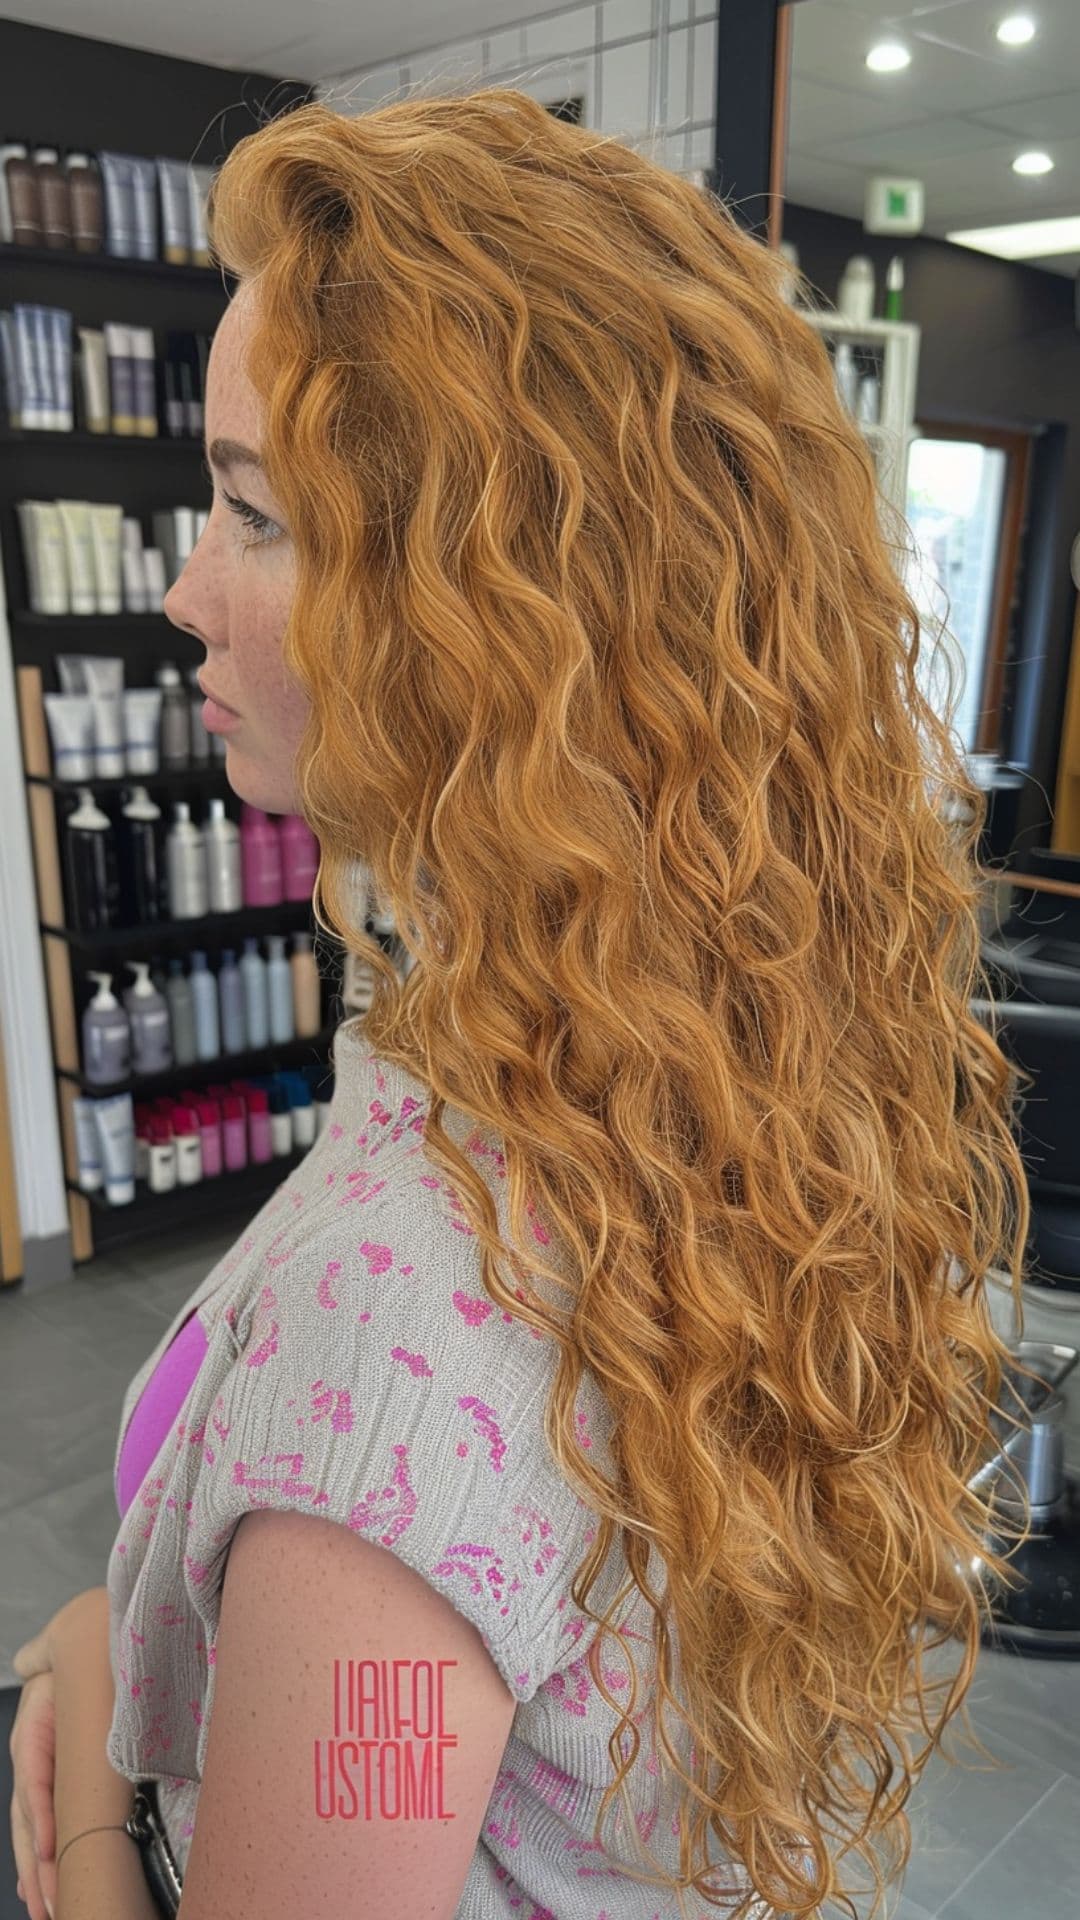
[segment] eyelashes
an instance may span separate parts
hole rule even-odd
[[[222,498],[231,511],[241,518],[247,527],[251,529],[252,538],[242,541],[246,548],[277,539],[282,530],[268,517],[245,501],[233,496],[222,490]],[[205,459],[202,470],[205,479],[213,488],[213,476]]]
[[[272,540],[277,537],[280,530],[273,521],[246,502],[223,492],[222,496],[230,510],[237,514],[253,532],[254,538],[244,543],[249,546]]]

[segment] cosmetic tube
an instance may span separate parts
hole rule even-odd
[[[111,257],[128,258],[136,257],[135,238],[134,185],[127,156],[117,152],[98,150],[97,156],[102,179],[105,211],[106,251]]]
[[[139,437],[148,438],[158,437],[158,427],[154,337],[152,328],[128,326],[133,365],[134,403],[134,431]]]
[[[134,1110],[131,1093],[126,1093],[94,1102],[94,1115],[99,1137],[104,1174],[106,1198],[113,1205],[129,1204],[135,1197],[134,1160]]]
[[[57,671],[60,681],[60,690],[64,695],[72,694],[87,695],[89,691],[85,669],[86,655],[65,655],[57,654],[54,658]]]
[[[16,302],[12,308],[13,320],[16,372],[20,397],[19,418],[17,424],[23,429],[40,429],[47,424],[48,414],[47,396],[35,346],[33,304]]]
[[[93,707],[96,776],[111,778],[122,777],[125,771],[123,692],[124,663],[122,659],[85,655],[82,666]]]
[[[159,732],[162,692],[160,688],[128,689],[123,696],[125,750],[128,773],[151,774],[159,772]]]
[[[161,550],[155,547],[143,547],[142,558],[147,611],[161,611],[167,590],[165,575],[164,556]]]
[[[108,363],[103,329],[79,327],[78,331],[81,347],[79,359],[83,411],[86,431],[107,434],[111,432],[111,410],[109,393]]]
[[[27,500],[15,502],[27,574],[31,611],[40,614],[70,614],[68,575],[63,532],[59,511],[54,502]]]
[[[111,430],[112,434],[128,436],[135,434],[135,375],[129,328],[119,323],[105,322],[104,330],[109,380]]]
[[[54,418],[53,423],[55,430],[71,433],[74,423],[72,367],[72,316],[69,310],[52,307],[46,309],[46,317],[51,363]]]
[[[215,168],[209,165],[188,163],[187,170],[188,185],[189,235],[191,264],[209,267],[212,263],[208,243],[206,225],[206,207],[210,186],[214,177]]]
[[[162,259],[173,264],[186,265],[190,262],[187,162],[156,156],[156,166],[161,208],[162,228]]]
[[[99,614],[115,615],[122,611],[120,554],[123,505],[90,502],[88,506],[94,553],[97,587],[97,610]]]
[[[13,315],[10,311],[0,311],[0,362],[2,366],[5,404],[7,410],[9,430],[19,429],[21,422],[21,402],[17,371],[14,322]]]
[[[72,1104],[77,1157],[77,1176],[79,1188],[84,1192],[100,1191],[104,1181],[101,1146],[94,1118],[94,1103],[92,1099],[76,1096]]]
[[[159,259],[159,225],[157,175],[154,160],[140,155],[127,155],[126,159],[132,175],[134,204],[134,224],[135,258],[154,262]]]
[[[57,779],[84,782],[93,778],[95,773],[94,718],[91,696],[46,693],[43,697],[52,743],[54,772]]]
[[[49,314],[51,310],[41,304],[35,304],[30,307],[34,357],[38,371],[38,386],[44,398],[44,409],[39,422],[40,427],[51,430],[56,430],[59,414],[58,401],[54,385],[54,375]]]
[[[75,614],[94,614],[97,610],[97,581],[88,502],[58,497],[55,503],[59,514],[65,545],[71,612]]]
[[[125,612],[148,612],[146,579],[141,546],[137,552],[129,547],[122,547],[121,554],[122,582]]]

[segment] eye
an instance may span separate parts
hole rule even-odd
[[[244,542],[245,546],[252,546],[277,538],[280,530],[273,521],[246,502],[223,492],[222,496],[230,510],[237,514],[253,531],[254,537]]]

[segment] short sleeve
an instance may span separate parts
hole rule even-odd
[[[354,1211],[348,1230],[325,1232],[270,1276],[234,1326],[238,1352],[207,1419],[185,1565],[186,1586],[213,1649],[229,1542],[243,1513],[263,1508],[308,1512],[348,1527],[403,1560],[473,1624],[516,1701],[528,1702],[558,1663],[570,1582],[587,1548],[593,1517],[556,1467],[543,1430],[554,1342],[495,1309],[475,1280],[475,1256],[466,1242],[435,1254],[430,1233],[358,1220]],[[206,1731],[200,1730],[200,1772]]]

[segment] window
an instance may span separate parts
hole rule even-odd
[[[967,753],[999,750],[1004,666],[1018,584],[1018,559],[1028,476],[1029,440],[1025,433],[935,423],[912,439],[909,455],[906,514],[916,552],[905,586],[928,623],[928,640],[919,663],[922,689],[941,718],[948,718]],[[944,661],[931,661],[932,645],[942,621],[947,629],[942,641],[954,676],[950,687]]]

